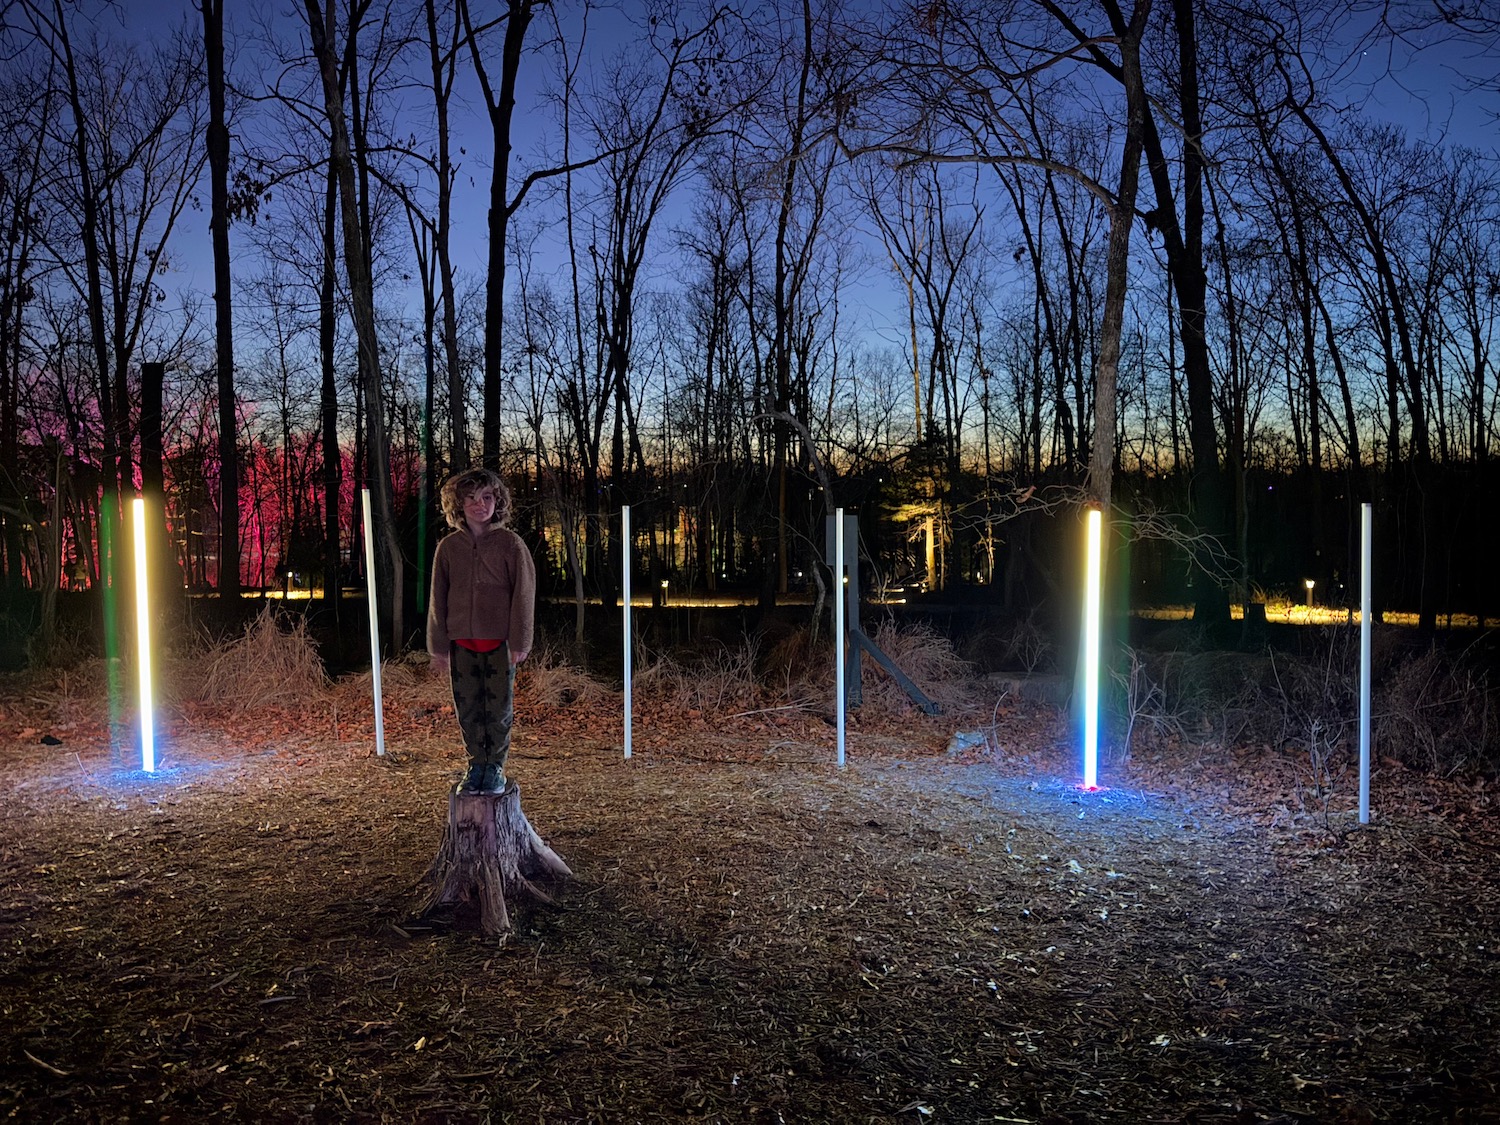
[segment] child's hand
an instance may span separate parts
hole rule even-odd
[[[434,675],[444,675],[448,674],[450,667],[450,657],[445,653],[440,655],[432,655],[430,659],[430,666]]]
[[[521,651],[517,652],[511,652],[509,658],[512,665],[518,664],[524,661],[529,654],[527,651]]]

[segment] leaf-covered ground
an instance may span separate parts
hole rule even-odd
[[[0,1114],[26,1121],[1364,1122],[1500,1121],[1500,845],[1489,788],[1380,771],[1372,826],[1355,824],[1352,791],[1312,792],[1293,757],[1176,746],[1105,772],[1102,792],[1080,792],[1063,721],[1048,709],[1003,709],[979,687],[968,713],[857,715],[843,771],[833,766],[834,729],[797,707],[740,714],[642,706],[631,762],[621,757],[618,697],[523,710],[511,763],[528,817],[577,873],[556,907],[531,909],[506,943],[412,912],[459,767],[451,723],[430,685],[396,682],[387,690],[387,756],[374,757],[368,699],[349,689],[312,709],[225,714],[182,704],[165,720],[163,768],[149,779],[110,744],[101,706],[65,684],[12,683],[0,715]],[[986,737],[949,741],[965,723]]]

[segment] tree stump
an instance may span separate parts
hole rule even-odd
[[[563,880],[573,874],[561,857],[542,841],[521,810],[519,787],[511,780],[501,793],[450,792],[448,820],[436,855],[423,881],[430,884],[419,911],[423,916],[445,906],[477,904],[481,932],[491,936],[504,936],[512,929],[507,899],[518,892],[533,901],[552,903],[553,895],[538,885],[535,879]]]

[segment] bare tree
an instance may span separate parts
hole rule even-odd
[[[981,347],[976,306],[980,288],[984,209],[977,199],[977,183],[947,183],[946,169],[921,164],[895,171],[884,185],[867,178],[864,185],[868,208],[905,290],[919,431],[913,466],[927,478],[922,484],[931,503],[923,518],[929,587],[937,590],[947,584],[941,543],[949,540],[953,510],[966,502],[961,468],[969,394],[964,379]],[[925,358],[919,346],[919,325],[927,346]]]
[[[828,248],[834,177],[841,158],[831,136],[831,116],[845,72],[837,25],[838,7],[804,1],[772,8],[763,25],[763,45],[757,68],[749,68],[733,150],[736,158],[718,184],[734,198],[746,266],[741,290],[757,355],[755,363],[757,413],[765,418],[772,442],[770,487],[775,516],[775,536],[761,539],[765,564],[761,600],[764,607],[788,589],[792,531],[796,523],[800,490],[793,485],[793,472],[811,480],[810,452],[804,448],[795,467],[792,462],[794,432],[787,415],[806,422],[812,413],[806,362],[820,296],[814,290],[822,256]]]
[[[594,320],[601,330],[603,384],[591,423],[597,427],[607,406],[614,408],[609,478],[617,500],[626,500],[625,481],[631,469],[646,469],[638,419],[632,405],[630,377],[643,269],[664,209],[692,170],[695,159],[729,109],[712,96],[724,46],[723,12],[710,11],[701,25],[685,24],[663,11],[643,31],[647,52],[636,48],[613,64],[590,108],[594,147],[603,154],[593,174],[598,182],[598,206],[590,218],[590,287],[594,297]]]
[[[55,88],[42,71],[18,64],[0,91],[0,191],[0,349],[0,511],[5,512],[3,550],[4,584],[12,605],[16,603],[23,583],[24,561],[23,527],[41,522],[27,517],[27,493],[35,491],[24,478],[20,455],[21,393],[27,352],[26,325],[39,281],[37,256],[39,231],[38,194],[48,167],[45,141],[49,119],[59,108]]]
[[[513,197],[510,189],[513,150],[512,129],[516,104],[516,87],[532,19],[544,5],[543,0],[506,0],[501,18],[486,22],[475,21],[469,0],[457,0],[474,71],[478,79],[491,126],[492,156],[488,221],[489,225],[482,435],[484,463],[494,466],[499,458],[504,324],[504,303],[510,223],[530,184],[528,179]],[[501,29],[498,76],[492,77],[491,64],[485,50],[486,41],[497,26]]]
[[[1153,122],[1139,56],[1151,9],[1149,0],[1136,4],[1128,14],[1113,0],[1067,8],[1047,0],[1035,4],[1013,3],[1002,13],[955,7],[927,11],[900,24],[918,32],[886,33],[883,51],[891,96],[910,111],[895,127],[882,129],[865,114],[848,114],[843,124],[849,137],[857,124],[864,134],[852,148],[853,152],[884,151],[914,161],[1037,167],[1072,177],[1094,194],[1111,217],[1105,292],[1095,373],[1094,441],[1089,470],[1090,497],[1107,508],[1112,493],[1115,410],[1114,394],[1128,278],[1130,240],[1139,165]],[[1031,145],[1024,119],[1018,119],[1017,105],[1031,100],[1044,80],[1056,86],[1075,74],[1082,58],[1120,81],[1124,94],[1122,142],[1115,188],[1108,187],[1083,169],[1063,163]],[[1088,30],[1080,19],[1099,20],[1099,30]]]
[[[318,0],[304,0],[307,24],[321,80],[324,111],[331,143],[330,173],[337,188],[343,243],[343,254],[358,347],[364,396],[368,475],[371,482],[374,528],[366,528],[366,534],[377,536],[382,550],[376,557],[385,564],[380,576],[383,617],[390,621],[393,647],[403,642],[403,559],[395,526],[389,450],[386,428],[382,368],[375,314],[374,291],[368,254],[367,222],[362,221],[355,169],[338,60],[339,43],[336,0],[328,0],[325,9]],[[358,35],[360,17],[368,5],[360,4],[353,9],[347,35],[351,39]]]
[[[741,295],[749,272],[749,249],[739,243],[737,208],[718,173],[710,171],[691,227],[678,235],[693,266],[685,301],[685,328],[677,338],[679,381],[665,407],[687,456],[688,495],[694,498],[692,514],[694,577],[707,590],[717,589],[720,577],[736,567],[735,528],[748,515],[758,473],[751,447],[753,430],[748,421],[756,410],[749,391],[754,382],[748,313]],[[731,159],[732,145],[719,145],[717,158],[707,162],[712,170]]]
[[[209,103],[206,144],[210,176],[210,224],[214,269],[214,293],[217,385],[218,395],[220,481],[219,590],[222,597],[238,597],[240,583],[239,492],[233,322],[233,308],[229,234],[230,210],[229,184],[230,138],[227,122],[223,0],[200,0],[205,48],[206,78]]]
[[[1025,258],[1031,273],[1032,293],[1027,314],[1031,343],[1010,361],[1022,459],[1021,467],[1040,474],[1049,462],[1069,475],[1087,462],[1092,441],[1084,420],[1092,415],[1092,374],[1097,348],[1097,328],[1094,313],[1101,255],[1096,248],[1100,237],[1107,238],[1107,216],[1096,197],[1070,177],[1051,170],[1019,164],[995,168],[1011,205],[1022,242],[1016,256]],[[1092,178],[1102,177],[1111,155],[1088,131],[1049,128],[1044,103],[1020,106],[1032,150],[1049,161],[1087,170]],[[1050,434],[1044,431],[1043,416],[1050,411]],[[1043,455],[1044,432],[1049,451]]]
[[[456,281],[452,257],[452,224],[453,188],[458,166],[453,158],[450,116],[458,57],[462,47],[462,22],[456,10],[445,5],[441,20],[436,0],[423,0],[434,112],[434,136],[436,151],[433,165],[436,199],[436,216],[432,224],[434,267],[441,308],[441,335],[449,419],[449,459],[455,472],[468,468],[470,456],[465,393],[458,336]]]
[[[33,45],[48,61],[46,72],[65,111],[52,118],[49,140],[63,156],[46,185],[47,206],[53,217],[38,243],[58,281],[79,295],[89,328],[89,353],[100,425],[98,529],[100,566],[110,576],[105,587],[118,583],[121,490],[134,486],[130,451],[134,436],[132,392],[140,387],[136,367],[141,348],[151,346],[165,296],[159,281],[170,267],[167,246],[174,227],[191,200],[202,163],[201,42],[176,31],[146,48],[106,40],[93,31],[78,34],[87,17],[59,1],[27,0],[12,7]],[[119,605],[106,603],[105,647],[118,644]]]

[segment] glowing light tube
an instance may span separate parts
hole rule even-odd
[[[1084,723],[1084,769],[1083,788],[1092,790],[1097,787],[1100,650],[1101,646],[1102,512],[1096,508],[1087,512],[1086,575],[1083,631]]]
[[[835,515],[834,538],[834,594],[835,616],[834,638],[836,657],[836,750],[837,764],[841,769],[846,764],[846,596],[844,581],[844,508],[837,508]]]
[[[1371,503],[1363,503],[1362,508],[1361,551],[1362,590],[1361,597],[1360,677],[1359,725],[1358,729],[1360,770],[1359,787],[1359,823],[1369,823],[1371,749],[1372,656],[1371,649],[1373,620],[1372,569],[1373,513]]]
[[[384,756],[383,712],[379,636],[378,605],[371,498],[370,489],[362,489],[365,555],[367,578],[367,598],[369,633],[372,658],[372,685],[376,750],[377,756]]]
[[[156,763],[154,733],[149,596],[149,573],[147,563],[147,531],[144,498],[137,497],[132,502],[132,514],[134,529],[135,590],[139,677],[139,716],[141,736],[142,770],[147,773],[155,773]]]
[[[631,561],[631,549],[630,507],[626,504],[622,507],[621,520],[622,594],[623,694],[623,757],[628,760],[632,757],[632,668]]]

